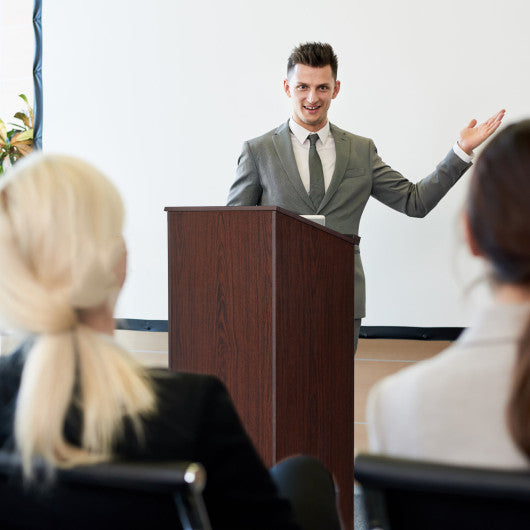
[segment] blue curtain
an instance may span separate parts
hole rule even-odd
[[[34,0],[33,22],[35,37],[35,54],[33,67],[34,87],[34,134],[33,147],[36,149],[42,149],[42,119],[43,115],[42,100],[42,33],[41,20],[42,0]]]

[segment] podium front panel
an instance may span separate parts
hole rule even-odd
[[[243,211],[235,215],[230,210],[206,211],[178,211],[169,213],[169,331],[170,353],[169,366],[173,370],[212,374],[220,378],[226,385],[244,424],[265,462],[273,462],[273,381],[272,288],[272,242],[270,212]]]

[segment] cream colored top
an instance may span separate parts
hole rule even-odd
[[[516,355],[517,341],[530,315],[530,304],[497,305],[482,312],[476,321],[452,346],[433,358],[416,364],[380,381],[369,394],[367,408],[369,442],[371,451],[395,456],[431,460],[464,465],[511,468],[528,468],[529,462],[513,443],[506,425],[505,413],[510,391],[511,375]]]

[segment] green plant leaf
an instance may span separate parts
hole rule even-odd
[[[17,112],[14,116],[14,118],[21,120],[24,124],[26,128],[31,128],[30,122],[30,118],[29,117],[26,113],[22,112]]]
[[[20,94],[19,97],[21,97],[25,102],[27,106],[28,111],[29,123],[30,124],[26,126],[33,128],[34,124],[34,114],[32,106],[29,103],[27,98],[24,94]]]
[[[15,114],[14,118],[20,120],[23,125],[16,123],[10,123],[11,128],[8,131],[6,125],[0,118],[0,174],[4,173],[4,163],[6,159],[10,160],[12,164],[32,151],[33,147],[33,123],[34,117],[32,108],[29,104],[27,97],[23,94],[18,95],[26,104],[27,108],[27,112],[20,111]]]
[[[33,139],[33,129],[28,129],[28,130],[18,133],[11,138],[11,143],[20,142]]]

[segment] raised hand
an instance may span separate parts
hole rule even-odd
[[[458,143],[460,146],[466,153],[471,154],[473,150],[485,141],[500,125],[505,113],[504,108],[486,121],[477,126],[477,120],[473,119],[460,133]]]

